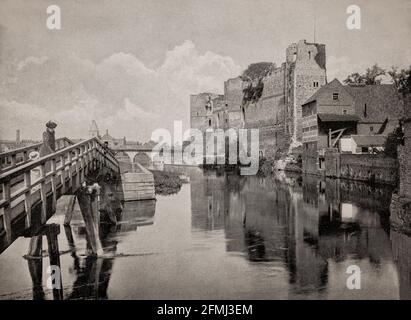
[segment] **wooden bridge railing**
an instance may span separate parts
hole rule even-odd
[[[40,148],[44,143],[35,144],[16,149],[0,153],[0,171],[3,171],[11,169],[17,166],[25,163],[29,160],[29,156],[30,152],[35,151],[39,152]],[[56,150],[60,150],[74,144],[70,139],[65,137],[56,139]]]
[[[0,184],[2,197],[0,201],[0,239],[6,238],[6,244],[0,240],[0,253],[21,234],[12,225],[24,220],[23,230],[29,229],[34,224],[44,224],[51,215],[55,213],[57,199],[64,194],[73,194],[85,180],[85,176],[92,170],[105,167],[119,174],[119,164],[111,151],[97,138],[91,138],[60,150],[36,160],[28,162],[0,174]],[[12,184],[15,180],[23,175],[23,181],[19,184]]]

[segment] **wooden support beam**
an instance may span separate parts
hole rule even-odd
[[[37,257],[41,257],[42,255],[42,235],[36,235],[32,237],[31,236],[28,251],[26,257],[28,258]]]
[[[87,235],[88,243],[91,249],[93,255],[101,256],[103,253],[101,242],[99,236],[99,216],[97,200],[98,200],[97,191],[95,190],[87,190],[90,189],[86,187],[82,187],[76,194],[77,198],[83,218],[85,223]]]
[[[3,219],[3,223],[6,234],[6,239],[8,243],[11,243],[12,238],[11,221],[11,196],[10,185],[10,181],[6,181],[3,185],[3,198],[6,203],[5,207],[4,208]]]
[[[26,215],[25,224],[26,228],[29,228],[31,225],[31,205],[32,207],[31,198],[31,171],[27,171],[24,175],[24,184],[27,191],[25,192],[24,201]]]
[[[71,195],[67,197],[69,197],[67,206],[65,214],[64,225],[70,225],[72,218],[73,213],[75,205],[76,197],[75,195]]]
[[[69,188],[73,188],[73,184],[72,173],[71,168],[72,170],[72,155],[71,151],[69,152],[68,153],[68,166],[69,182]]]
[[[60,226],[57,224],[52,224],[47,226],[46,227],[45,234],[47,238],[48,246],[48,252],[49,256],[50,266],[57,266],[60,273],[55,279],[60,282],[55,284],[53,287],[53,294],[54,300],[63,300],[63,292],[62,279],[60,269],[60,256],[58,242],[58,235],[60,232]]]
[[[30,275],[32,280],[33,294],[33,300],[43,300],[45,295],[43,289],[42,276],[43,268],[42,245],[42,235],[31,237],[30,242],[29,250],[27,256],[26,255]]]
[[[51,177],[51,181],[52,197],[52,211],[55,212],[57,203],[57,187],[56,189],[57,182],[57,178],[56,174],[54,174]],[[54,173],[57,171],[56,168],[56,161],[57,160],[53,159],[51,161],[51,171]]]
[[[41,181],[40,185],[41,205],[41,223],[46,223],[47,219],[47,208],[46,187],[45,180],[46,172],[46,168],[45,164],[43,164],[39,167],[41,168],[40,173],[40,177],[42,181]]]
[[[63,155],[60,156],[61,172],[61,176],[60,176],[62,188],[62,194],[64,194],[66,193],[65,180],[65,156]]]

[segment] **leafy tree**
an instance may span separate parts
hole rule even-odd
[[[249,65],[247,69],[242,73],[241,77],[243,81],[248,82],[248,85],[244,88],[243,93],[244,93],[243,98],[243,103],[250,102],[255,102],[259,100],[262,94],[264,87],[263,78],[272,73],[276,66],[274,63],[268,62],[261,62],[255,63]]]
[[[385,70],[379,67],[377,63],[371,67],[366,69],[365,73],[364,74],[360,74],[357,72],[350,74],[344,81],[345,84],[355,84],[374,85],[378,84],[377,85],[381,84],[381,79],[379,79],[379,77],[385,75]]]
[[[411,70],[411,66],[407,69],[401,69],[399,72],[398,67],[393,66],[391,70],[388,73],[392,79],[397,88],[400,93],[404,94],[411,93],[411,84],[410,80]]]
[[[253,63],[248,66],[246,70],[242,73],[241,77],[244,81],[255,82],[256,82],[260,80],[266,76],[272,73],[276,66],[274,63],[270,62],[260,62],[258,63]]]
[[[393,132],[388,134],[387,139],[385,144],[384,153],[388,156],[393,158],[397,158],[398,156],[397,149],[399,145],[403,145],[404,143],[404,135],[402,126],[402,122],[400,120],[400,124]]]

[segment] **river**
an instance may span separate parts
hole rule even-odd
[[[267,178],[253,177],[242,177],[224,172],[204,171],[196,167],[184,172],[190,176],[190,183],[184,184],[177,194],[157,197],[157,201],[126,204],[121,223],[115,227],[104,226],[101,231],[105,256],[97,259],[85,255],[86,245],[85,230],[77,211],[70,228],[63,228],[63,209],[56,213],[48,222],[61,224],[59,242],[64,299],[410,299],[410,238],[389,230],[389,206],[392,189],[381,187],[371,187],[362,183],[337,180],[322,181],[316,178],[281,175]],[[0,299],[52,299],[52,291],[46,287],[48,260],[46,250],[42,262],[31,262],[23,257],[27,252],[29,239],[18,238],[0,257]],[[352,265],[359,266],[361,289],[348,289],[347,284],[347,268]],[[42,277],[33,282],[33,263],[43,270]]]

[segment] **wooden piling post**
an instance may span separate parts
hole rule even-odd
[[[48,246],[48,252],[49,256],[50,266],[57,266],[60,272],[60,256],[58,243],[58,239],[57,237],[60,232],[60,225],[56,224],[45,225],[46,228],[45,233],[47,238]],[[53,294],[54,300],[63,300],[63,288],[62,284],[61,271],[58,277],[59,284],[54,288],[53,286]]]
[[[67,207],[65,214],[64,225],[70,225],[72,218],[73,213],[76,199],[76,196],[70,194]]]
[[[37,235],[32,237],[31,236],[28,252],[26,256],[27,261],[30,274],[32,280],[33,294],[33,300],[44,300],[44,293],[42,285],[43,258],[42,255],[42,235]]]
[[[97,204],[98,199],[97,190],[90,187],[82,187],[76,194],[77,198],[83,218],[85,223],[88,241],[93,254],[99,256],[103,254],[103,250],[99,236],[99,222],[98,202]]]

